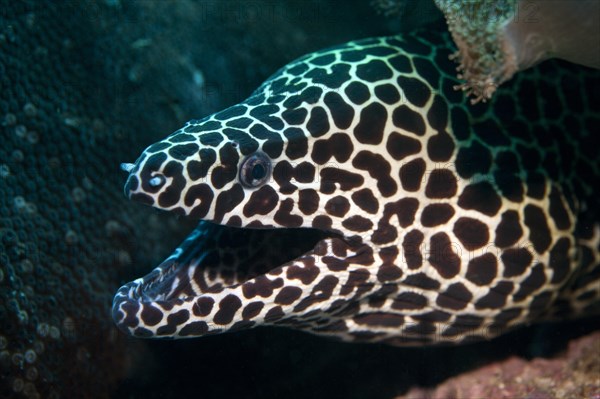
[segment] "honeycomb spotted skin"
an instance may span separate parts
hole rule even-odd
[[[167,138],[148,147],[129,170],[125,192],[131,199],[203,221],[173,254],[149,274],[120,288],[113,301],[113,317],[121,330],[138,337],[193,337],[266,325],[285,326],[350,341],[383,342],[394,345],[464,342],[493,337],[517,326],[542,319],[598,313],[600,296],[600,230],[598,206],[599,159],[597,154],[599,125],[598,72],[551,62],[522,74],[500,89],[490,104],[472,106],[454,89],[455,66],[447,59],[454,49],[447,36],[430,32],[353,42],[302,57],[278,71],[242,103],[200,120],[193,120]]]

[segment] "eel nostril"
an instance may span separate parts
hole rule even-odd
[[[124,172],[130,173],[131,171],[135,166],[135,164],[131,163],[121,163],[120,166],[121,170],[126,171]]]

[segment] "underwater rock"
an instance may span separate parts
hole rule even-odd
[[[596,332],[570,342],[565,352],[550,358],[536,358],[529,360],[513,356],[505,360],[490,364],[450,379],[433,389],[414,388],[404,395],[396,399],[449,399],[494,398],[502,399],[523,398],[533,399],[574,398],[600,398],[600,332]]]

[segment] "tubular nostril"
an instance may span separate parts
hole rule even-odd
[[[124,172],[130,173],[133,168],[134,168],[135,164],[131,163],[121,163],[120,166],[121,170],[126,171]]]

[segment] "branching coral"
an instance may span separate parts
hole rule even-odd
[[[491,97],[499,85],[508,80],[517,72],[550,58],[558,58],[579,64],[600,69],[600,2],[593,0],[567,1],[563,0],[532,1],[518,0],[478,0],[465,2],[453,0],[434,0],[436,4],[445,15],[451,33],[458,48],[455,58],[460,62],[458,77],[466,82],[458,87],[473,96],[473,102],[485,101]]]

